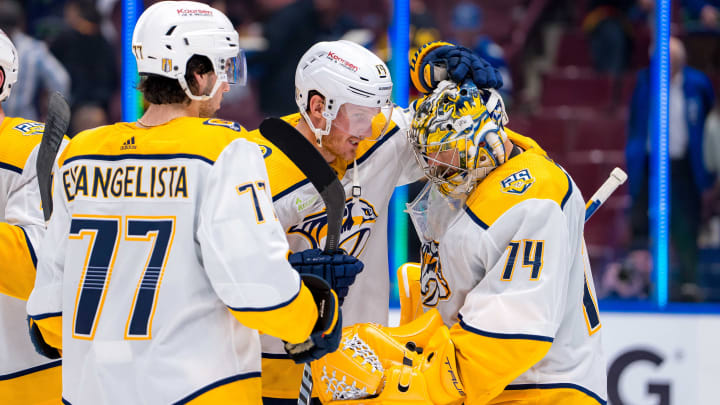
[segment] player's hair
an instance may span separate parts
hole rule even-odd
[[[138,88],[143,94],[146,101],[153,104],[190,104],[191,100],[183,90],[177,80],[172,79],[156,75],[144,75],[139,83]],[[211,62],[206,56],[198,55],[194,55],[188,60],[185,79],[194,95],[198,92],[198,84],[193,73],[202,75],[213,71],[213,67]]]

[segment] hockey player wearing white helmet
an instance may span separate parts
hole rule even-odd
[[[46,358],[36,352],[27,332],[26,302],[34,285],[36,270],[36,253],[45,230],[36,173],[37,148],[44,130],[44,124],[18,117],[8,117],[0,105],[0,143],[4,146],[0,156],[0,258],[0,370],[0,396],[2,403],[11,405],[59,402],[61,398],[61,371],[60,360]],[[16,82],[19,70],[19,57],[12,40],[0,29],[0,102],[8,99]]]
[[[39,257],[36,284],[26,309],[45,342],[63,350],[63,402],[75,404],[261,403],[259,331],[296,344],[309,338],[329,352],[337,347],[341,322],[336,295],[321,278],[299,275],[287,262],[288,243],[273,210],[266,169],[259,147],[241,138],[246,130],[236,123],[212,118],[230,82],[244,82],[244,62],[237,35],[225,14],[202,3],[163,1],[150,6],[138,20],[133,37],[133,50],[142,79],[141,89],[150,106],[137,123],[119,123],[78,133],[59,157],[54,175],[53,212]]]
[[[343,323],[347,325],[362,322],[387,323],[389,293],[387,227],[389,201],[395,187],[421,179],[423,173],[405,136],[411,114],[391,102],[392,84],[389,70],[384,62],[369,50],[349,41],[331,41],[316,43],[303,55],[296,68],[295,97],[300,112],[282,118],[298,129],[299,133],[315,146],[338,175],[347,195],[339,246],[363,262],[365,269],[359,274],[342,267],[317,266],[318,263],[333,263],[335,259],[319,250],[324,246],[327,221],[324,204],[313,187],[291,161],[257,131],[251,132],[250,139],[264,147],[275,211],[287,235],[292,253],[311,248],[314,252],[292,254],[289,261],[302,272],[326,277],[343,301]],[[303,366],[294,363],[285,352],[282,341],[263,335],[263,393],[265,404],[297,403]],[[486,66],[492,85],[499,85],[495,71]],[[433,62],[446,68],[445,59],[438,57]],[[430,63],[428,59],[419,58],[417,63]],[[457,49],[448,43],[446,50]]]

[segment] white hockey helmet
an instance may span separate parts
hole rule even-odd
[[[239,46],[238,34],[227,17],[220,11],[202,3],[191,1],[162,1],[154,4],[145,10],[138,20],[133,33],[132,48],[137,62],[138,72],[142,75],[155,75],[178,80],[181,87],[190,99],[202,101],[212,98],[220,86],[222,82],[245,84],[246,76],[246,64],[244,55]],[[205,56],[210,60],[217,75],[215,86],[209,95],[194,95],[190,90],[185,79],[187,63],[193,55]]]
[[[349,133],[362,135],[380,122],[383,134],[389,123],[392,112],[392,80],[386,64],[372,52],[358,44],[344,40],[315,43],[301,58],[296,69],[295,81],[296,91],[295,98],[301,114],[315,134],[319,145],[322,137],[329,133],[332,123]],[[325,128],[315,128],[307,113],[310,93],[313,89],[326,98],[322,115],[326,120]],[[341,117],[337,120],[339,112]]]
[[[4,31],[0,30],[0,66],[3,69],[5,78],[0,91],[0,101],[5,101],[9,96],[13,86],[17,80],[19,65],[19,59],[17,51],[13,43]]]

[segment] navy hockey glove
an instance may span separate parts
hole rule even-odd
[[[323,278],[337,294],[340,305],[342,305],[351,285],[355,282],[356,275],[362,271],[364,267],[363,263],[355,257],[342,253],[329,254],[319,249],[310,249],[291,254],[288,259],[290,263],[301,275],[312,274]]]
[[[304,284],[310,291],[318,308],[318,318],[309,338],[305,342],[297,344],[286,342],[284,347],[289,356],[298,364],[320,359],[321,357],[338,349],[342,334],[342,318],[341,311],[336,294],[322,278],[309,274],[301,275]]]
[[[411,74],[413,81],[418,89],[424,93],[430,93],[441,80],[450,79],[457,83],[461,83],[466,79],[471,79],[478,88],[493,88],[498,89],[502,87],[503,83],[500,72],[489,63],[475,54],[467,48],[446,43],[431,43],[420,48],[415,58],[419,58],[412,61],[413,68]]]

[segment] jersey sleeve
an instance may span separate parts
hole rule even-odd
[[[203,201],[199,208],[199,222],[197,236],[200,244],[205,268],[213,288],[235,317],[246,326],[293,343],[304,341],[309,335],[317,319],[317,310],[309,290],[301,283],[299,275],[287,262],[288,244],[284,232],[274,212],[267,174],[262,155],[257,146],[239,138],[233,142],[222,152],[210,171]]]
[[[469,221],[470,225],[475,227],[471,237],[465,238],[460,250],[465,253],[469,266],[485,269],[484,277],[468,294],[459,314],[459,322],[451,328],[451,337],[456,346],[458,366],[464,381],[482,381],[482,384],[466,384],[468,399],[477,404],[484,404],[499,394],[508,384],[543,358],[550,348],[565,310],[565,301],[569,272],[566,259],[570,253],[569,232],[564,215],[559,205],[552,200],[530,199],[511,208],[486,230]]]
[[[57,161],[54,166],[53,187],[53,212],[47,224],[47,228],[37,251],[38,263],[34,286],[28,299],[27,310],[31,320],[38,328],[45,342],[54,348],[61,348],[62,336],[62,296],[64,272],[65,254],[67,248],[70,216],[64,191],[57,175],[59,171]]]
[[[415,111],[411,108],[403,109],[397,106],[393,112],[393,120],[397,125],[398,131],[394,135],[398,152],[397,161],[402,163],[402,171],[397,186],[405,185],[420,180],[424,177],[424,172],[420,165],[417,161],[412,146],[408,140],[407,132],[410,128],[410,125]]]
[[[0,279],[0,293],[24,300],[28,298],[35,280],[37,259],[36,250],[45,231],[45,224],[40,201],[39,189],[37,181],[36,165],[38,146],[36,146],[28,157],[20,176],[15,176],[8,190],[8,198],[4,216],[7,222],[0,223],[0,260],[3,275]]]

